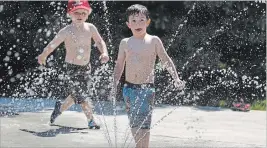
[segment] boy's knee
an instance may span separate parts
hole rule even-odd
[[[76,103],[74,104],[84,104],[89,102],[85,99],[87,98],[85,98],[81,95],[77,94],[72,94],[71,97],[72,97],[74,102]]]
[[[76,103],[77,102],[76,104],[85,105],[89,104],[87,103],[89,102],[84,99],[77,99]]]
[[[151,128],[151,124],[145,124],[147,125],[143,125],[142,124],[141,129],[150,129]]]
[[[85,99],[86,100],[82,100],[80,103],[80,105],[86,107],[93,108],[93,106],[91,102],[92,101],[89,101]]]
[[[147,130],[151,129],[151,123],[147,124],[137,126],[139,125],[132,125],[131,128],[134,129],[140,129],[138,128],[142,129]]]

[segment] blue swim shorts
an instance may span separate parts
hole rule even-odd
[[[124,84],[123,91],[123,97],[126,104],[126,108],[128,116],[130,123],[129,123],[131,128],[133,128],[150,129],[152,116],[155,94],[155,89],[154,84],[146,83],[148,84],[135,84],[127,82]]]

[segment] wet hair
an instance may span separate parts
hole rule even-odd
[[[133,15],[138,14],[140,13],[145,15],[148,20],[149,18],[149,13],[148,9],[144,6],[139,4],[134,4],[127,8],[126,13],[127,21],[128,21],[130,16]]]

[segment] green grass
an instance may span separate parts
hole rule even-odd
[[[224,100],[220,100],[219,103],[219,107],[225,108],[227,105],[226,101]]]
[[[253,110],[267,111],[266,110],[266,100],[258,100],[254,102],[253,102],[250,109]],[[227,107],[227,102],[224,100],[220,100],[218,105],[220,106],[218,107],[225,108]]]
[[[252,104],[251,109],[252,110],[257,110],[266,111],[266,100],[262,100],[260,101],[256,101]]]

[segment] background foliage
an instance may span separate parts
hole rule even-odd
[[[162,40],[168,53],[173,60],[180,75],[187,83],[184,95],[179,95],[172,88],[170,75],[158,65],[156,82],[157,90],[157,103],[210,105],[217,106],[220,100],[224,100],[229,106],[235,98],[243,97],[248,102],[252,103],[256,100],[263,100],[266,96],[266,11],[266,3],[244,1],[240,2],[234,1],[218,2],[214,1],[206,2],[178,1],[162,2],[147,1],[139,3],[148,7],[152,21],[147,33],[159,36]],[[38,66],[36,58],[61,28],[71,23],[66,13],[66,1],[49,1],[31,2],[21,1],[17,2],[1,1],[0,6],[0,47],[1,51],[0,78],[0,94],[5,97],[40,96],[44,97],[59,96],[61,90],[57,78],[59,69],[64,61],[64,45],[59,46],[49,58],[49,68],[57,70],[42,77],[44,82],[39,85],[40,77],[42,71]],[[132,34],[125,24],[126,18],[124,13],[128,6],[137,3],[128,1],[120,2],[108,2],[94,1],[90,3],[94,11],[87,21],[95,24],[106,42],[112,59],[105,73],[99,72],[98,52],[93,46],[92,61],[94,69],[93,74],[98,80],[95,86],[94,99],[106,99],[110,89],[108,86],[117,54],[120,40]],[[119,93],[118,99],[122,98]],[[124,79],[122,76],[122,84]]]

